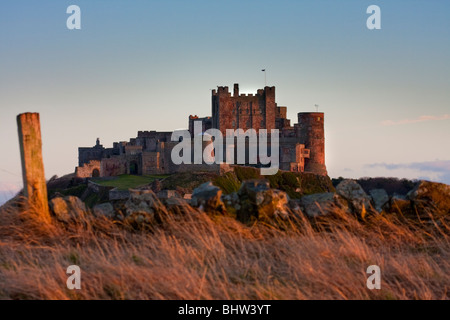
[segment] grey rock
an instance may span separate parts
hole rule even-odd
[[[137,216],[140,214],[145,217],[145,220],[147,220],[151,217],[158,219],[163,215],[167,215],[168,213],[166,208],[158,198],[152,190],[134,190],[130,189],[130,196],[129,200],[125,203],[126,217],[133,215],[133,216]]]
[[[108,202],[109,203],[105,203],[94,206],[93,211],[96,216],[104,216],[110,218],[114,218],[115,216],[115,212],[114,208],[112,204]]]
[[[235,192],[232,193],[227,195],[223,195],[222,198],[222,200],[226,206],[227,207],[231,207],[235,209],[235,210],[239,210],[241,206],[240,205],[240,200],[238,194]]]
[[[50,201],[50,208],[53,214],[58,221],[68,223],[66,222],[75,221],[85,218],[87,211],[86,207],[84,202],[77,197],[73,196],[68,196],[63,198],[61,197],[57,197],[51,200]]]
[[[371,196],[374,207],[378,212],[381,212],[385,206],[389,201],[389,197],[387,193],[384,189],[373,189],[369,191],[370,196]]]
[[[366,211],[373,211],[373,207],[371,205],[371,198],[367,195],[359,184],[354,180],[346,179],[341,182],[336,188],[337,194],[343,198],[348,201],[351,209],[355,214],[360,215]]]
[[[247,222],[254,218],[261,220],[266,220],[276,218],[287,219],[292,212],[289,207],[289,197],[285,192],[270,188],[269,182],[266,180],[250,180],[244,182],[238,192],[240,208],[237,211],[237,219],[242,222]]]
[[[222,193],[221,189],[215,186],[211,182],[207,182],[194,189],[191,199],[191,204],[193,207],[197,207],[206,212],[224,212],[225,206],[221,199]]]
[[[300,199],[300,203],[304,211],[307,215],[311,217],[315,217],[329,214],[339,209],[348,212],[350,211],[348,205],[347,201],[335,193],[321,193],[304,196]]]
[[[407,195],[407,199],[411,200],[414,206],[427,207],[433,207],[441,211],[446,214],[450,214],[450,185],[439,183],[427,181],[420,181]]]
[[[176,190],[162,190],[156,193],[158,198],[161,199],[179,198],[182,198]]]

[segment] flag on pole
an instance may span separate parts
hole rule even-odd
[[[265,72],[267,70],[263,69],[261,71]]]

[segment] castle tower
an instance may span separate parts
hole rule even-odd
[[[269,87],[267,86],[263,89],[259,89],[256,94],[240,94],[238,84],[234,84],[233,93],[229,92],[229,88],[225,86],[219,86],[216,90],[212,90],[212,127],[218,129],[225,135],[227,129],[237,129],[239,128],[244,130],[253,129],[257,131],[260,129],[266,129],[269,131],[276,128],[277,106],[275,102],[275,87]]]
[[[311,113],[298,113],[298,131],[297,135],[300,143],[305,145],[305,148],[310,150],[310,158],[305,160],[305,172],[310,172],[322,175],[327,175],[327,172],[325,164],[325,147],[324,124],[324,113],[318,112]]]

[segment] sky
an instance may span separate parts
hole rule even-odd
[[[288,108],[288,116],[295,124],[298,112],[314,111],[316,103],[325,114],[326,164],[330,176],[351,178],[384,176],[438,181],[450,184],[450,2],[438,0],[376,0],[252,1],[248,0],[134,1],[116,0],[26,1],[0,1],[0,203],[22,187],[16,116],[24,112],[40,112],[46,178],[72,173],[78,162],[77,147],[93,147],[98,136],[105,147],[112,147],[113,141],[126,141],[136,136],[139,130],[173,130],[187,127],[188,115],[208,116],[211,112],[211,90],[218,86],[240,84],[240,93],[254,93],[265,85],[262,69],[266,69],[267,85],[276,86],[276,102]],[[78,5],[81,10],[81,30],[69,30],[66,25],[68,5]],[[381,10],[381,30],[369,30],[366,25],[369,5],[378,5]]]

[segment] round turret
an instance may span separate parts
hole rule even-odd
[[[305,145],[305,148],[310,150],[310,158],[305,160],[305,172],[309,172],[322,175],[327,175],[327,172],[325,164],[325,147],[324,124],[324,113],[320,112],[298,113],[298,126],[300,142]]]

